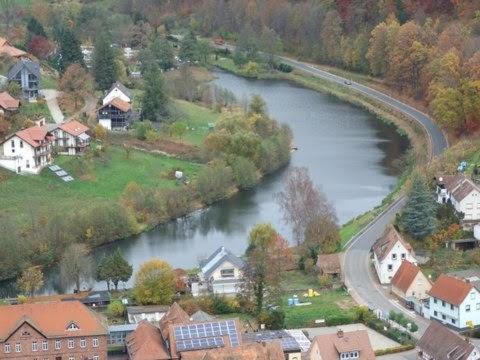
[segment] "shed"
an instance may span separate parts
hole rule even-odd
[[[328,274],[337,277],[341,275],[341,266],[339,256],[336,252],[333,254],[319,254],[317,260],[316,266],[320,274]]]

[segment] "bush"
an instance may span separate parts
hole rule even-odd
[[[339,314],[337,315],[327,316],[325,320],[326,320],[327,327],[328,326],[333,326],[346,324],[350,324],[354,322],[355,322],[355,320],[354,316],[347,314]]]
[[[265,311],[260,314],[258,318],[258,322],[261,324],[265,324],[266,329],[273,330],[283,329],[285,326],[285,314],[283,310],[279,309],[275,309],[270,311]]]
[[[398,353],[414,349],[416,347],[412,344],[407,344],[405,345],[401,345],[396,347],[385,349],[380,349],[375,351],[375,356],[378,356],[392,354]]]
[[[108,314],[114,317],[120,317],[124,315],[125,308],[121,301],[117,300],[114,300],[116,301],[112,301],[107,307],[107,310]]]
[[[201,199],[205,204],[209,205],[217,201],[224,199],[228,194],[228,192],[233,183],[233,176],[231,168],[227,167],[222,163],[217,163],[203,169],[198,175],[196,184],[199,195]]]
[[[258,77],[261,71],[261,68],[259,64],[255,62],[251,61],[249,61],[249,62],[245,64],[242,70],[242,74],[245,76],[250,77]]]
[[[147,136],[147,132],[150,130],[153,130],[152,124],[148,121],[144,121],[142,122],[138,122],[134,125],[135,133],[136,138],[140,140],[146,140]]]
[[[276,68],[278,70],[285,73],[289,73],[293,71],[293,67],[289,65],[284,63],[280,63]]]
[[[322,288],[329,288],[331,287],[333,283],[333,279],[331,275],[327,274],[323,274],[318,277],[319,282],[319,286]]]
[[[259,179],[256,168],[254,164],[244,157],[235,157],[230,163],[233,173],[234,178],[236,183],[240,189],[249,189],[253,187],[258,183]]]

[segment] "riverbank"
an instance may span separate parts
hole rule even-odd
[[[285,80],[309,89],[329,94],[341,100],[359,107],[371,113],[381,121],[395,126],[399,134],[408,137],[412,150],[404,161],[404,169],[394,189],[383,199],[381,203],[370,210],[350,220],[341,227],[340,232],[342,248],[357,234],[388,207],[392,203],[401,196],[402,190],[415,166],[427,163],[432,148],[425,129],[413,120],[401,113],[363,94],[352,90],[345,86],[341,86],[320,78],[295,70],[290,73],[263,70],[250,77],[266,80]],[[224,70],[240,76],[246,76],[246,73],[233,63],[231,58],[225,57],[216,59],[215,65]]]

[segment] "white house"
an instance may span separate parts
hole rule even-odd
[[[379,280],[381,284],[389,284],[391,280],[401,265],[403,260],[406,260],[416,265],[417,264],[412,247],[407,243],[392,226],[383,236],[376,241],[372,248],[373,252],[373,261]]]
[[[446,327],[439,324],[438,322],[432,321],[429,326],[416,345],[418,359],[427,360],[476,360],[480,359],[480,353],[478,348],[465,338],[462,337],[450,330]]]
[[[464,214],[463,223],[464,227],[470,227],[474,224],[480,222],[480,189],[473,181],[463,174],[459,174],[455,175],[449,175],[438,178],[437,189],[437,203],[445,203],[450,202],[457,211]]]
[[[51,153],[52,151],[52,144],[54,140],[54,136],[43,126],[35,126],[16,132],[8,137],[0,143],[0,166],[18,173],[25,173],[38,174],[42,168],[51,163],[52,159]]]
[[[232,254],[229,250],[222,246],[215,251],[210,257],[201,263],[201,271],[200,276],[201,280],[207,283],[208,289],[214,293],[223,294],[230,294],[237,293],[240,289],[241,280],[245,263],[242,259]]]
[[[459,279],[448,275],[442,274],[434,283],[429,293],[430,297],[429,302],[429,315],[431,319],[435,319],[445,324],[458,329],[466,329],[471,327],[480,325],[480,292],[467,280]]]
[[[132,98],[131,91],[122,84],[121,83],[117,81],[111,86],[103,100],[103,105],[110,103],[113,99],[118,98],[119,98],[123,101],[129,103],[131,103]]]
[[[430,281],[422,272],[419,267],[406,260],[402,262],[402,263],[399,269],[391,280],[391,291],[400,298],[405,301],[419,301],[429,298],[428,294],[432,286]]]
[[[75,120],[72,120],[61,124],[54,128],[52,132],[55,137],[55,145],[57,148],[59,153],[67,155],[77,155],[83,153],[90,143],[90,137],[86,132],[90,130],[87,126]]]

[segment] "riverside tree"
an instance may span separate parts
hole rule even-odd
[[[247,264],[243,276],[243,290],[242,294],[254,302],[254,312],[258,316],[262,313],[265,303],[274,304],[278,302],[281,294],[281,283],[282,275],[287,267],[291,264],[292,258],[292,253],[285,239],[279,235],[273,227],[269,224],[258,224],[250,231],[246,256],[246,260]]]
[[[80,291],[81,284],[89,280],[92,274],[92,262],[89,256],[87,247],[83,244],[72,244],[67,247],[60,261],[60,274],[62,281],[65,285],[69,285],[73,283],[76,291]]]
[[[142,114],[143,118],[152,121],[159,121],[168,115],[168,110],[167,106],[169,101],[165,84],[164,78],[157,64],[151,64],[147,69],[145,75],[144,93],[141,101],[142,103]]]
[[[111,43],[105,34],[102,34],[96,38],[93,59],[93,72],[95,80],[100,90],[107,90],[116,81],[117,71],[117,65],[115,59],[115,54],[113,49],[110,44]]]
[[[113,283],[115,290],[118,290],[118,285],[120,281],[127,282],[131,278],[133,270],[132,266],[130,265],[122,255],[118,247],[112,254],[108,256],[104,256],[99,263],[96,269],[96,277],[98,281],[106,281],[108,290],[110,290],[110,284]]]
[[[176,276],[171,266],[166,262],[159,259],[153,259],[142,264],[135,276],[135,280],[134,284],[133,293],[135,299],[139,304],[146,305],[157,305],[159,304],[170,305],[175,294]]]
[[[44,282],[44,278],[42,270],[39,266],[31,266],[23,271],[20,277],[17,282],[18,286],[22,292],[26,294],[31,297],[33,297],[35,292],[39,290],[43,286]]]
[[[418,239],[422,239],[433,233],[436,228],[436,204],[433,196],[427,186],[423,177],[419,174],[415,174],[413,180],[406,205],[402,214],[400,222],[402,226],[409,234]]]

